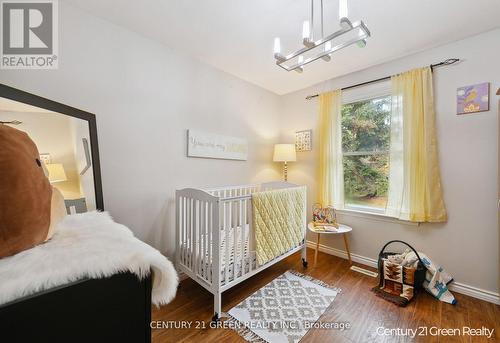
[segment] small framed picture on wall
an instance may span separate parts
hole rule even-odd
[[[312,149],[312,130],[310,129],[308,130],[297,131],[295,135],[295,141],[296,151],[298,152],[311,151]]]
[[[484,83],[473,85],[461,87],[457,89],[457,113],[458,115],[489,111],[489,94],[490,86],[489,82],[484,82]]]

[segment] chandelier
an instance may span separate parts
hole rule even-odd
[[[331,60],[331,55],[335,52],[351,45],[356,44],[360,47],[366,47],[366,38],[370,37],[370,32],[367,26],[362,21],[352,22],[348,19],[348,11],[347,0],[339,0],[339,10],[340,30],[325,36],[323,30],[323,0],[320,0],[320,24],[321,38],[315,40],[314,33],[314,0],[311,0],[311,6],[310,21],[304,21],[302,33],[302,43],[304,47],[287,55],[281,54],[281,45],[279,37],[275,38],[274,43],[274,55],[277,65],[288,71],[295,71],[301,73],[306,65],[316,60],[321,59],[327,62]]]

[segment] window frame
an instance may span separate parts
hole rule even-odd
[[[342,93],[342,99],[341,112],[345,105],[346,105],[358,102],[372,100],[382,98],[391,97],[391,84],[390,80],[380,82],[350,89]],[[386,215],[386,209],[360,205],[350,204],[346,203],[345,185],[343,190],[344,194],[344,206],[343,211],[350,211],[364,214],[380,216],[391,218],[390,216]],[[345,156],[362,156],[385,155],[389,156],[391,150],[358,151],[344,152],[342,148],[342,164]]]

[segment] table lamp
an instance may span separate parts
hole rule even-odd
[[[284,162],[284,181],[287,181],[287,163],[296,161],[296,154],[295,145],[293,144],[276,144],[274,147],[274,152],[273,161],[276,162]]]
[[[48,177],[51,184],[52,183],[67,181],[67,178],[63,165],[58,163],[52,163],[50,164],[46,164],[46,168],[47,168],[49,175]]]

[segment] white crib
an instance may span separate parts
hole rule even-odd
[[[179,270],[186,274],[214,295],[214,320],[218,319],[221,313],[221,293],[296,252],[302,249],[302,257],[303,265],[307,267],[305,232],[306,228],[306,220],[304,216],[304,238],[299,245],[264,265],[257,265],[254,247],[254,231],[252,225],[252,203],[251,194],[257,191],[298,187],[297,185],[286,182],[271,182],[258,185],[243,185],[204,190],[200,189],[188,188],[176,191],[176,264]]]

